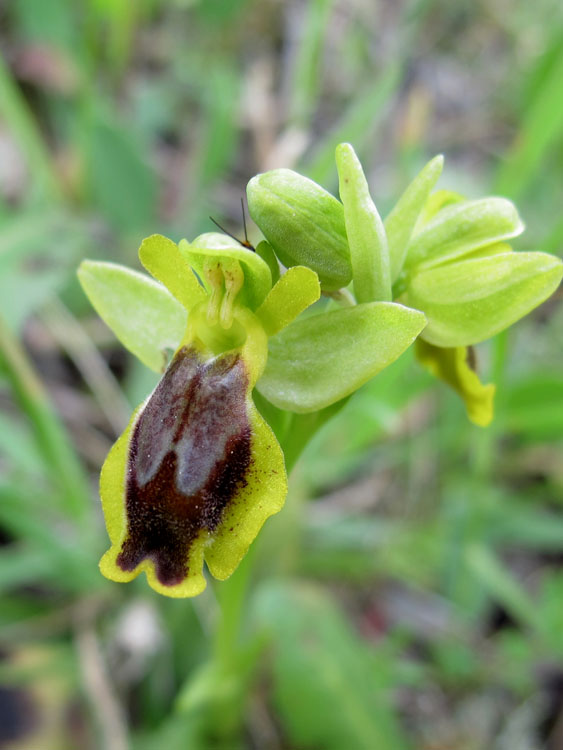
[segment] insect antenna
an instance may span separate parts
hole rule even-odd
[[[243,224],[245,240],[242,244],[249,249],[254,251],[255,249],[249,241],[248,238],[245,212],[244,201],[243,197],[241,197],[241,205]]]
[[[225,234],[233,239],[244,247],[252,251],[255,251],[255,249],[248,239],[246,222],[244,206],[243,198],[241,196],[241,203],[243,222],[244,231],[245,239],[241,240],[221,226],[213,217],[209,216],[209,219]]]

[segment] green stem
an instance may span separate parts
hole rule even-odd
[[[294,467],[298,460],[310,441],[322,426],[330,419],[338,413],[347,402],[349,397],[347,397],[319,411],[308,414],[294,414],[290,426],[281,443],[285,458],[286,469],[289,474]]]
[[[229,682],[236,674],[241,683],[236,691],[229,695],[220,707],[220,727],[217,731],[231,736],[240,729],[239,725],[241,713],[240,706],[245,698],[247,687],[247,680],[240,677],[240,659],[249,646],[248,641],[243,638],[243,627],[251,584],[256,563],[264,559],[263,554],[265,548],[260,549],[260,540],[255,540],[247,554],[233,575],[216,588],[220,611],[214,633],[212,655],[214,666],[213,672],[223,681]],[[310,439],[324,422],[342,406],[344,400],[337,405],[309,415],[293,415],[284,438],[280,440],[285,456],[288,474],[295,464]],[[288,540],[284,538],[290,548],[294,548],[295,542],[292,537]],[[295,518],[290,520],[290,527],[295,527]]]
[[[31,422],[35,439],[44,460],[45,466],[54,485],[59,486],[65,510],[76,520],[86,522],[90,499],[89,486],[81,465],[70,444],[64,429],[47,396],[32,365],[20,344],[0,318],[0,368],[5,372],[16,400]]]
[[[237,570],[230,579],[221,584],[217,591],[220,607],[220,616],[215,630],[213,656],[221,674],[227,674],[229,669],[234,664],[241,647],[241,631],[253,570],[255,560],[260,558],[257,541],[255,541]],[[346,398],[331,406],[314,413],[301,415],[295,414],[281,444],[284,451],[287,472],[289,474],[314,434],[333,416],[341,409],[348,399]]]

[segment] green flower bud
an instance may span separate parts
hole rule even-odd
[[[517,321],[543,302],[555,291],[563,275],[563,264],[557,257],[539,252],[500,252],[487,257],[479,257],[446,264],[417,272],[410,279],[406,293],[400,300],[405,304],[424,312],[428,319],[428,325],[422,333],[422,339],[438,347],[454,347],[467,346],[489,338]]]
[[[454,202],[442,208],[411,239],[407,248],[405,267],[409,272],[416,267],[429,267],[454,260],[468,255],[478,249],[499,241],[517,236],[523,232],[524,226],[513,203],[505,198],[490,197],[478,200]]]
[[[288,267],[299,265],[306,265],[318,274],[323,290],[333,291],[350,284],[352,271],[342,203],[314,182],[289,169],[278,169],[252,177],[247,187],[249,213],[281,260]]]

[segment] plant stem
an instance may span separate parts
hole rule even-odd
[[[241,637],[250,586],[256,561],[263,559],[259,548],[260,540],[255,540],[247,554],[233,575],[216,590],[220,608],[220,612],[214,634],[212,658],[217,668],[217,673],[229,680],[229,673],[237,667],[237,659],[243,649],[249,647]],[[295,414],[284,437],[280,442],[285,455],[286,469],[289,474],[312,437],[324,423],[339,411],[349,399],[345,398],[333,405],[314,413],[301,415]],[[295,527],[300,513],[298,509],[294,507],[291,525]],[[231,700],[235,701],[245,696],[243,691]],[[221,710],[231,716],[227,706],[223,706]],[[293,547],[295,543],[292,537],[289,547]],[[241,692],[246,688],[242,684]]]

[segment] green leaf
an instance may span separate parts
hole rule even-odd
[[[539,170],[551,150],[555,155],[563,133],[563,98],[561,94],[561,83],[563,75],[563,55],[562,36],[560,32],[555,35],[552,49],[547,53],[554,55],[541,78],[535,77],[534,95],[523,114],[520,128],[501,168],[496,183],[497,191],[516,197],[529,187],[537,177]]]
[[[513,495],[508,499],[510,511],[503,510],[495,520],[493,536],[495,542],[504,547],[523,547],[536,553],[540,552],[560,552],[563,535],[563,519],[560,513],[540,510],[535,506],[528,508],[520,503],[515,505]]]
[[[550,368],[549,372],[540,370],[528,373],[526,377],[515,382],[507,385],[503,401],[504,411],[503,415],[508,429],[519,434],[525,441],[540,441],[555,440],[563,438],[563,372],[561,368],[555,369]]]
[[[30,314],[37,310],[55,294],[64,284],[70,274],[66,269],[57,268],[53,269],[29,266],[9,269],[0,274],[0,312],[6,323],[13,332],[20,329]]]
[[[540,632],[544,629],[536,608],[525,590],[518,581],[493,552],[480,544],[475,543],[468,546],[465,552],[465,563],[480,582],[497,601],[505,607],[508,612],[524,625]]]
[[[146,160],[147,148],[134,137],[130,128],[125,128],[112,121],[111,117],[99,113],[95,116],[89,144],[88,159],[88,169],[93,199],[109,221],[124,230],[134,231],[149,225],[155,214],[157,191],[156,176]]]
[[[300,413],[315,411],[336,402],[353,392],[400,356],[425,326],[426,320],[421,312],[388,302],[374,302],[321,314],[298,320],[270,339],[268,360],[264,374],[256,386],[261,394],[279,408]]]
[[[317,273],[324,290],[335,290],[347,285],[351,279],[352,273],[342,204],[315,182],[289,169],[278,169],[253,177],[248,184],[247,191],[249,213],[275,251],[277,255],[285,266],[306,265]]]
[[[198,134],[194,156],[195,161],[193,183],[200,190],[207,187],[225,175],[235,156],[240,135],[240,130],[237,124],[241,95],[241,78],[236,68],[228,62],[229,58],[223,58],[219,55],[213,55],[205,77],[205,84],[201,86],[201,127]]]
[[[272,639],[273,675],[273,698],[290,747],[338,750],[349,748],[356,750],[404,750],[407,744],[398,727],[389,699],[391,685],[392,666],[388,656],[371,648],[361,640],[331,599],[316,587],[293,584],[271,583],[260,590],[254,603],[258,625],[267,629]]]
[[[404,298],[405,303],[424,312],[428,319],[428,325],[422,335],[423,339],[437,347],[454,347],[471,345],[488,338],[503,330],[538,306],[553,293],[559,284],[563,275],[563,262],[554,256],[537,252],[498,253],[490,257],[466,260],[421,271],[413,275]]]
[[[274,286],[256,313],[257,316],[261,321],[267,334],[271,336],[278,332],[290,323],[302,312],[319,299],[320,295],[320,284],[316,273],[305,266],[294,266],[287,271]]]
[[[0,314],[11,330],[18,330],[30,313],[36,310],[60,288],[74,272],[76,261],[85,254],[84,245],[87,234],[85,226],[62,211],[25,211],[0,221]]]
[[[438,155],[428,162],[407,188],[385,220],[384,224],[387,235],[392,283],[396,280],[403,266],[408,244],[417,221],[431,192],[442,172],[444,160],[443,155]]]
[[[34,439],[29,423],[20,419],[17,411],[15,415],[0,412],[0,453],[3,463],[3,475],[7,475],[11,467],[24,471],[27,478],[41,473],[42,458]]]
[[[175,350],[179,343],[185,330],[187,317],[185,309],[162,285],[143,274],[113,263],[92,261],[83,261],[78,271],[79,280],[90,301],[100,316],[113,331],[122,344],[148,367],[157,372],[163,372],[167,361],[167,349]]]
[[[58,583],[61,588],[78,590],[93,589],[100,587],[100,577],[90,562],[97,546],[97,538],[79,532],[75,527],[70,535],[58,533],[63,516],[53,513],[53,501],[35,486],[22,488],[21,482],[14,486],[0,484],[0,521],[2,528],[23,543],[30,549],[42,554],[45,558],[44,576],[56,566]]]
[[[37,549],[28,549],[22,544],[14,545],[12,544],[0,550],[0,592],[3,596],[7,591],[14,590],[21,586],[30,585],[36,585],[40,582],[54,578],[62,571],[53,564],[52,558]]]
[[[521,234],[524,228],[514,204],[506,199],[493,197],[478,200],[458,202],[441,209],[408,244],[405,268],[410,270],[418,266],[430,267],[457,258],[486,245]]]
[[[300,31],[292,49],[291,81],[288,87],[286,122],[290,127],[306,133],[311,127],[311,120],[317,110],[323,72],[324,48],[332,15],[334,0],[314,0],[304,7],[299,21]]]
[[[490,423],[493,417],[493,402],[495,390],[495,386],[491,384],[485,385],[481,383],[477,374],[471,365],[471,354],[466,347],[446,348],[436,347],[420,338],[415,343],[416,356],[420,363],[436,377],[441,379],[453,388],[461,397],[464,401],[469,419],[476,424],[485,427]]]
[[[336,148],[336,161],[339,177],[340,195],[344,208],[345,222],[353,274],[354,290],[356,298],[360,303],[376,301],[388,301],[392,300],[388,243],[384,225],[370,194],[368,185],[360,162],[351,144],[343,143]]]

